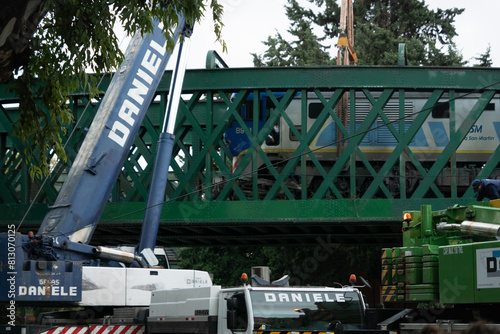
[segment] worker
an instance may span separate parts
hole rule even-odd
[[[279,127],[276,123],[268,136],[266,140],[266,145],[270,146],[274,146],[279,144]]]
[[[485,179],[479,180],[477,179],[472,182],[472,187],[475,193],[477,193],[477,201],[481,201],[485,198],[492,200],[500,198],[500,180],[489,179]]]

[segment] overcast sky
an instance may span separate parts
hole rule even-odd
[[[274,36],[278,32],[285,36],[290,25],[283,6],[287,1],[269,0],[220,0],[225,9],[223,36],[228,48],[227,53],[222,53],[222,47],[216,42],[211,20],[207,17],[199,24],[195,28],[191,43],[189,57],[188,68],[204,68],[207,51],[213,49],[219,53],[230,67],[253,67],[251,53],[263,54],[267,47],[261,42],[267,40],[268,36]],[[432,9],[439,7],[443,9],[452,7],[465,8],[465,10],[456,20],[455,26],[459,35],[455,41],[465,60],[470,60],[474,63],[473,58],[485,52],[489,44],[493,61],[493,66],[500,67],[500,38],[497,34],[500,30],[500,0],[425,0],[426,4]]]

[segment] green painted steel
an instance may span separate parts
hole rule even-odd
[[[385,248],[381,258],[382,270],[383,296],[386,303],[405,301],[408,305],[412,303],[440,303],[444,305],[465,305],[498,303],[500,296],[499,262],[500,254],[500,243],[497,239],[500,222],[500,200],[490,201],[451,206],[444,210],[432,210],[432,205],[422,205],[420,210],[408,211],[412,218],[402,223],[403,235],[403,247]],[[387,258],[392,258],[392,264],[399,261],[397,268],[397,278],[393,281],[388,279]],[[399,289],[392,289],[395,284]]]
[[[474,303],[474,292],[476,286],[475,281],[476,272],[474,264],[475,262],[475,253],[473,245],[463,245],[459,246],[453,245],[442,247],[439,251],[439,255],[441,259],[439,267],[440,281],[439,279],[440,294],[442,302],[447,304],[454,303]],[[446,283],[453,282],[453,284],[459,284],[459,290],[451,291]],[[464,270],[456,270],[461,267]],[[454,253],[457,248],[457,254]]]
[[[316,236],[339,234],[336,243],[366,243],[369,234],[388,234],[387,238],[371,238],[369,243],[401,243],[401,236],[394,223],[399,221],[403,210],[416,209],[425,202],[438,208],[470,202],[473,194],[459,178],[469,166],[459,160],[457,151],[479,118],[494,100],[499,108],[500,70],[484,68],[423,68],[399,67],[340,67],[208,69],[187,71],[175,134],[176,140],[171,168],[162,225],[169,234],[158,238],[159,242],[174,244],[250,243],[261,238],[266,242],[314,242]],[[91,100],[82,92],[76,92],[68,103],[76,121],[68,127],[68,134],[73,133],[66,148],[68,163],[56,162],[49,180],[30,180],[26,166],[21,161],[23,146],[12,134],[12,125],[18,118],[15,95],[2,88],[0,98],[0,160],[2,168],[0,189],[1,223],[19,223],[31,202],[35,204],[22,226],[33,228],[42,219],[45,207],[53,202],[97,109],[99,100]],[[166,72],[134,145],[119,177],[97,231],[96,240],[110,231],[105,226],[135,230],[142,218],[170,80],[170,72]],[[449,140],[442,151],[434,154],[432,161],[424,161],[422,152],[413,150],[412,144],[433,112],[433,107],[444,99],[450,99],[448,128]],[[396,144],[383,160],[375,161],[373,154],[362,147],[376,127],[384,129]],[[327,159],[312,147],[327,122],[332,122],[343,140],[340,151],[333,149]],[[296,140],[296,145],[275,154],[264,148],[266,138],[276,122],[284,125]],[[233,126],[238,126],[248,137],[248,148],[240,154],[237,166],[233,166],[233,159],[224,134]],[[347,116],[357,122],[346,122],[339,117],[336,108],[345,93],[353,100],[360,97],[370,105],[363,119],[358,121],[359,106],[351,102]],[[497,147],[475,167],[479,177],[488,177],[495,173],[500,160],[500,151]],[[473,106],[465,119],[455,119],[455,99],[475,95]],[[411,122],[405,122],[407,104],[415,92],[425,95],[423,106],[411,114]],[[252,114],[267,114],[261,125],[256,117],[248,119],[240,112],[249,95],[253,93]],[[308,115],[308,107],[312,100],[323,105],[313,120]],[[274,107],[263,111],[258,95],[265,92]],[[273,225],[286,224],[286,229],[269,234]],[[364,237],[355,238],[356,231],[362,231],[365,223],[369,225]],[[105,75],[100,88],[105,91],[111,79]],[[396,117],[388,111],[388,106],[396,100]],[[291,114],[291,106],[298,102],[300,115]],[[212,225],[214,232],[203,236],[196,231],[208,231]],[[246,238],[240,237],[245,232],[252,233]],[[277,240],[281,232],[288,237]],[[69,136],[63,135],[63,143]]]
[[[246,244],[259,245],[309,244],[316,244],[321,240],[328,240],[328,244],[375,245],[396,245],[402,243],[401,222],[401,212],[407,209],[418,210],[421,200],[358,199],[354,200],[236,201],[195,201],[169,202],[163,205],[160,228],[157,242],[165,245],[192,246],[220,244],[225,245],[242,245]],[[144,213],[145,202],[132,202],[125,204],[109,202],[106,207],[93,239],[94,244],[127,244],[137,242]],[[20,232],[26,233],[31,230],[36,230],[49,208],[44,204],[37,204],[32,207],[26,221],[21,225]],[[29,204],[0,204],[0,210],[5,213],[0,220],[5,224],[20,222]],[[429,199],[429,203],[439,206],[444,205],[450,207],[457,203],[451,199],[443,200]]]

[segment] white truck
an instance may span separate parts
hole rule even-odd
[[[244,334],[279,332],[299,333],[310,332],[329,332],[341,333],[345,330],[363,330],[365,326],[365,304],[362,294],[356,287],[346,286],[337,288],[325,287],[253,287],[245,284],[234,288],[222,288],[218,286],[153,291],[146,328],[148,334],[162,333],[234,334],[236,332]]]
[[[226,334],[278,334],[282,333],[295,334],[314,334],[372,333],[389,334],[388,330],[378,330],[370,321],[362,293],[356,286],[322,287],[300,287],[280,286],[278,281],[270,283],[257,277],[253,282],[265,282],[265,286],[260,285],[254,286],[244,284],[238,287],[224,288],[212,284],[207,272],[195,271],[197,275],[189,279],[179,277],[165,289],[151,291],[151,299],[149,307],[116,308],[114,314],[102,318],[76,319],[72,322],[65,318],[58,318],[58,314],[50,313],[46,314],[40,326],[27,326],[26,334],[40,333],[45,334]],[[183,287],[184,280],[188,283],[191,287]]]

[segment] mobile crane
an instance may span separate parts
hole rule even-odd
[[[396,330],[401,333],[417,333],[430,322],[448,332],[460,331],[467,328],[471,322],[484,321],[493,327],[500,328],[497,314],[500,296],[500,199],[483,202],[477,202],[464,206],[456,205],[443,210],[432,211],[431,205],[422,205],[420,211],[405,211],[402,224],[403,238],[403,247],[383,248],[381,277],[382,287],[382,300],[385,307],[400,308],[400,323],[385,324],[383,329]]]
[[[147,205],[153,210],[147,210],[140,247],[133,253],[88,244],[131,146],[154,95],[172,52],[167,51],[166,42],[161,23],[156,22],[153,33],[143,35],[139,33],[132,40],[126,52],[124,61],[114,76],[63,186],[36,234],[23,235],[16,233],[16,226],[9,226],[8,232],[0,235],[0,246],[8,251],[0,254],[1,267],[0,274],[2,281],[9,283],[1,286],[0,301],[7,302],[11,306],[22,302],[46,305],[113,306],[134,306],[149,305],[151,290],[161,288],[210,286],[211,282],[208,273],[191,270],[162,270],[157,267],[157,260],[153,253],[161,210],[160,205],[165,195],[165,187],[173,144],[173,130],[185,69],[185,55],[180,48],[178,60],[173,72],[164,131],[160,136],[156,169]],[[178,13],[178,24],[173,31],[173,41],[187,40],[192,30],[183,14]]]
[[[166,50],[166,43],[161,26],[157,24],[152,34],[134,37],[125,55],[125,60],[113,78],[75,161],[55,202],[43,221],[37,234],[22,235],[15,232],[15,226],[9,226],[9,232],[0,235],[0,244],[9,251],[0,254],[1,271],[0,276],[7,284],[1,286],[0,301],[7,302],[8,324],[15,327],[15,303],[85,307],[81,309],[50,312],[39,316],[37,327],[26,327],[26,333],[44,332],[48,334],[65,333],[139,333],[171,332],[175,326],[186,326],[186,322],[176,320],[179,316],[191,321],[187,324],[189,330],[199,326],[207,333],[252,332],[258,324],[261,330],[280,327],[280,320],[274,324],[268,322],[279,318],[283,310],[298,309],[290,314],[304,325],[288,324],[298,331],[302,328],[334,329],[339,327],[335,310],[350,308],[347,326],[362,326],[365,305],[361,294],[356,287],[321,288],[240,287],[229,289],[213,286],[208,273],[194,270],[170,270],[158,268],[153,252],[174,140],[173,133],[185,67],[182,48],[173,73],[165,121],[159,141],[153,177],[139,246],[134,253],[89,244],[93,233],[113,186],[151,101],[170,55]],[[191,35],[184,16],[179,15],[179,24],[174,31],[174,40]],[[274,312],[267,310],[274,305],[281,305]],[[189,306],[179,308],[180,303]]]
[[[153,252],[161,203],[173,144],[173,127],[183,76],[183,62],[178,62],[172,81],[168,115],[169,122],[165,122],[159,145],[153,185],[160,186],[152,189],[147,206],[156,209],[147,213],[137,252],[132,253],[88,245],[114,183],[155,91],[169,57],[160,25],[156,25],[154,33],[144,37],[136,36],[127,50],[125,61],[114,77],[58,198],[45,218],[37,234],[23,235],[15,233],[15,226],[9,226],[9,232],[0,235],[0,246],[8,251],[0,253],[2,283],[0,290],[0,301],[7,302],[7,310],[15,309],[17,302],[38,302],[42,305],[54,305],[130,307],[148,306],[150,313],[145,312],[135,332],[162,333],[175,333],[184,329],[205,333],[258,332],[280,331],[284,329],[295,332],[342,331],[337,317],[322,318],[328,310],[345,317],[343,321],[347,330],[361,332],[374,326],[367,325],[369,314],[359,289],[349,287],[336,288],[242,287],[226,289],[212,285],[209,273],[192,270],[164,270],[157,268]],[[427,324],[415,318],[405,321],[413,312],[407,305],[439,303],[446,306],[443,310],[429,309],[429,317],[437,318],[451,309],[460,311],[460,319],[452,318],[442,326],[460,330],[478,314],[489,320],[491,306],[499,301],[500,254],[499,233],[500,204],[490,204],[477,204],[433,212],[425,205],[420,212],[411,212],[403,224],[403,246],[384,250],[382,258],[383,299],[385,303],[403,309],[389,321],[380,321],[377,329],[383,334],[395,329],[405,334],[420,330]],[[182,16],[174,33],[175,41],[181,34],[190,35]],[[88,328],[86,332],[97,333],[111,323]],[[71,319],[67,318],[50,324],[61,326],[72,325]],[[128,318],[136,325],[137,313]],[[114,318],[126,323],[123,316]],[[73,318],[75,325],[83,319]],[[455,270],[460,265],[467,270]],[[56,327],[48,333],[58,332]]]

